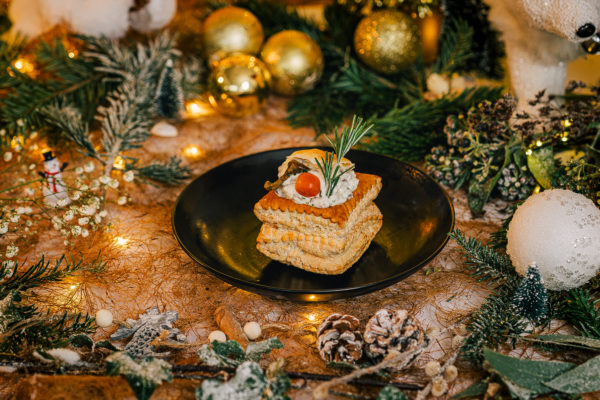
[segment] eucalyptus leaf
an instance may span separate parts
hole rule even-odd
[[[527,155],[527,163],[530,171],[536,180],[544,189],[548,189],[552,187],[552,180],[555,170],[555,165],[553,148],[550,146],[546,146],[535,150],[531,150]]]
[[[520,398],[527,399],[534,395],[550,394],[553,390],[544,383],[565,372],[575,367],[572,363],[554,361],[530,360],[522,359],[506,356],[488,349],[484,349],[484,356],[491,368],[507,385],[511,391]]]
[[[283,343],[276,338],[270,338],[266,340],[259,342],[250,342],[247,347],[245,354],[247,358],[253,361],[258,361],[262,355],[270,353],[272,349],[279,349],[283,348]]]
[[[477,382],[460,392],[451,397],[451,400],[464,399],[464,398],[475,397],[483,396],[487,391],[488,383],[485,379]]]
[[[79,334],[73,336],[69,338],[69,343],[74,347],[78,348],[87,347],[92,348],[94,344],[94,342],[91,337],[85,334]]]
[[[539,335],[532,338],[524,338],[527,340],[544,343],[578,348],[586,349],[597,352],[600,351],[600,340],[588,337],[572,335],[564,335],[557,334],[553,335]]]
[[[600,390],[600,356],[598,356],[564,373],[545,383],[548,387],[558,391],[570,394],[579,394],[597,391]]]
[[[386,386],[386,387],[382,389],[379,393],[377,400],[408,400],[408,397],[399,389],[393,386]]]
[[[220,356],[230,358],[240,362],[246,360],[246,353],[241,345],[237,341],[229,340],[225,342],[212,341],[211,346],[212,350]]]
[[[118,352],[113,354],[106,359],[107,374],[112,376],[119,375],[123,375],[127,380],[135,394],[138,400],[148,400],[152,395],[155,389],[163,382],[172,380],[172,367],[168,362],[150,357],[137,362],[130,357],[126,352]]]
[[[120,349],[113,345],[110,341],[106,340],[102,340],[104,341],[100,341],[95,344],[95,348],[104,348],[113,351],[120,351]]]
[[[252,400],[261,399],[265,391],[268,387],[269,383],[265,375],[259,365],[252,361],[248,361],[243,363],[237,368],[235,376],[228,381],[223,383],[215,380],[205,380],[202,384],[196,391],[196,396],[197,400],[218,400],[223,399]]]

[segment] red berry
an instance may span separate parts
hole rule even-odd
[[[313,197],[319,194],[320,190],[320,181],[318,177],[313,174],[305,172],[300,174],[297,178],[295,188],[297,192],[301,195],[305,197]]]

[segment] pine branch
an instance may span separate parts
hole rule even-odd
[[[96,268],[103,263],[99,256],[89,263],[85,263],[82,257],[76,262],[74,258],[68,259],[63,255],[51,267],[51,262],[46,260],[44,256],[36,263],[30,266],[23,273],[19,273],[20,265],[17,263],[11,273],[7,266],[0,267],[0,276],[4,280],[0,285],[0,298],[3,298],[9,294],[15,292],[20,292],[41,286],[48,283],[57,282],[68,276],[72,275],[76,272],[92,268]]]
[[[132,169],[136,171],[138,176],[172,185],[179,184],[190,177],[190,171],[189,167],[181,166],[182,160],[174,156],[169,159],[168,163],[155,162],[149,165],[143,167],[137,168],[133,165],[128,165],[126,169]]]
[[[561,317],[565,319],[570,323],[584,336],[600,339],[600,311],[596,308],[600,300],[594,299],[589,289],[578,288],[570,291],[560,296],[565,298],[562,302]]]
[[[440,49],[439,54],[432,68],[432,71],[449,76],[454,72],[458,72],[465,69],[467,63],[473,56],[471,51],[471,47],[473,40],[473,30],[468,23],[458,18],[457,20],[447,21],[445,34],[440,39]]]
[[[374,124],[372,140],[365,145],[367,150],[407,160],[422,160],[432,146],[443,143],[445,138],[443,130],[448,115],[464,113],[472,107],[484,100],[495,100],[501,96],[502,88],[478,87],[465,90],[457,95],[449,95],[437,100],[427,102],[423,101],[417,101],[403,107],[395,107],[380,118],[374,118],[369,121]]]
[[[467,238],[464,233],[457,229],[449,234],[464,250],[466,254],[468,268],[474,271],[472,275],[480,281],[486,281],[490,284],[495,284],[505,282],[512,284],[519,281],[520,278],[508,257],[500,255],[490,247],[484,245],[475,238]]]

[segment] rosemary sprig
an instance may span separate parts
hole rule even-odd
[[[315,160],[324,178],[326,187],[325,192],[327,197],[331,196],[341,177],[346,173],[352,170],[353,166],[344,170],[341,165],[341,161],[351,148],[359,142],[372,127],[372,125],[367,126],[363,119],[355,115],[352,120],[350,127],[343,127],[341,134],[338,129],[335,129],[333,140],[329,136],[327,139],[333,148],[335,153],[335,158],[332,152],[326,152],[323,158]]]

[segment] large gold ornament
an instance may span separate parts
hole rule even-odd
[[[420,41],[417,25],[410,16],[395,10],[382,10],[375,12],[361,20],[356,29],[354,36],[354,45],[357,55],[363,62],[376,71],[385,74],[394,74],[407,67],[415,61],[419,53]]]
[[[208,95],[210,103],[222,114],[235,117],[242,117],[257,112],[266,102],[269,96],[270,80],[270,74],[264,63],[254,56],[242,54],[238,54],[227,57],[216,64],[211,73],[208,80]]]
[[[217,10],[209,15],[204,22],[203,27],[203,39],[205,52],[211,64],[234,53],[257,54],[260,48],[264,38],[263,30],[261,25],[257,18],[249,11],[238,7],[228,6]]]
[[[323,70],[323,58],[322,53],[318,45],[311,37],[304,33],[296,30],[284,30],[270,37],[265,44],[261,52],[261,57],[271,72],[273,83],[273,89],[276,93],[284,95],[296,95],[307,91],[313,88],[320,78]]]

